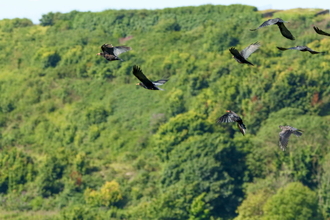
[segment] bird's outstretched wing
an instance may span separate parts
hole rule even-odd
[[[219,118],[217,120],[218,123],[225,123],[236,122],[238,120],[236,116],[231,113],[227,113],[225,114]]]
[[[101,47],[102,51],[117,56],[122,53],[125,52],[126,52],[132,49],[131,47],[123,46],[115,46],[115,47],[111,44],[103,44]]]
[[[285,128],[289,130],[294,134],[299,137],[300,136],[301,136],[303,131],[294,127],[290,126],[284,126]]]
[[[162,80],[154,81],[152,83],[157,86],[165,84],[168,80],[164,79],[160,79]]]
[[[292,132],[293,131],[289,130],[285,129],[287,130],[282,130],[279,134],[279,144],[280,148],[284,151],[287,146],[289,139],[290,136]]]
[[[302,136],[302,131],[297,129],[298,130],[293,131],[293,134],[297,136],[298,137]]]
[[[133,68],[133,73],[146,87],[150,88],[154,87],[154,84],[145,76],[140,68],[141,67],[139,67],[136,65],[134,65]]]
[[[279,28],[282,35],[286,38],[291,40],[295,40],[296,39],[294,37],[291,33],[286,27],[283,22],[278,22],[277,24]]]
[[[313,26],[314,29],[316,33],[320,34],[321,35],[330,36],[330,34],[323,31],[318,28],[319,27]]]
[[[246,59],[253,53],[257,50],[258,50],[261,45],[257,42],[255,43],[254,43],[250,45],[241,51],[240,54]]]
[[[278,49],[284,51],[284,50],[288,50],[290,48],[278,47],[277,46]]]
[[[314,54],[324,53],[325,52],[321,52],[315,51],[308,47],[306,47],[306,50],[311,53]]]
[[[270,19],[262,23],[259,27],[254,29],[250,29],[250,31],[254,31],[263,27],[276,24],[280,19],[278,18],[274,18],[276,19]]]
[[[306,46],[295,46],[297,47],[286,48],[280,47],[276,47],[280,50],[296,50],[303,51],[307,51],[313,54],[323,53],[325,52],[321,52],[315,51],[310,48]]]
[[[131,47],[123,46],[116,46],[115,48],[114,46],[113,52],[115,56],[117,56],[122,53],[126,52],[132,49]]]

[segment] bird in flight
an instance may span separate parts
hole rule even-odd
[[[280,148],[284,151],[287,146],[289,139],[289,138],[292,133],[298,137],[302,135],[302,130],[300,130],[296,128],[289,126],[279,126],[279,128],[283,131],[279,132],[279,144]]]
[[[309,52],[312,54],[325,53],[323,52],[319,52],[315,51],[310,48],[306,46],[297,46],[295,47],[288,48],[280,47],[276,47],[280,50],[291,50],[289,49],[294,50],[298,50],[304,52],[308,51]]]
[[[115,47],[111,44],[103,44],[101,47],[101,48],[103,52],[96,54],[102,56],[109,61],[119,60],[123,61],[122,59],[117,56],[120,54],[126,52],[132,49],[131,47],[123,46],[115,46]]]
[[[281,33],[284,37],[289,39],[291,40],[295,40],[294,36],[291,33],[286,27],[284,24],[284,23],[288,21],[285,21],[279,18],[274,18],[276,19],[270,19],[261,24],[258,28],[249,30],[254,31],[260,28],[267,26],[277,24],[279,28]]]
[[[314,29],[316,33],[320,34],[321,35],[330,36],[330,34],[323,31],[318,28],[319,27],[313,26]]]
[[[133,68],[133,74],[142,82],[135,84],[140,86],[146,89],[153,90],[165,90],[157,87],[164,84],[169,80],[163,79],[156,81],[151,81],[145,76],[140,68],[136,65],[134,65]]]
[[[246,128],[244,124],[243,125],[243,120],[234,112],[230,110],[226,110],[227,113],[222,116],[221,117],[217,119],[217,123],[224,123],[237,122],[237,127],[238,127],[240,131],[243,135],[244,136]]]
[[[261,45],[257,42],[250,45],[244,49],[240,52],[238,50],[233,47],[229,49],[230,53],[232,54],[236,61],[243,64],[245,63],[250,65],[254,65],[252,63],[246,60],[249,56],[257,50],[258,50]]]

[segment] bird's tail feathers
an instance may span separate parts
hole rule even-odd
[[[281,151],[285,151],[285,147],[281,145],[281,142],[279,140],[279,147],[283,150]]]
[[[242,122],[241,124],[237,124],[237,126],[242,134],[243,134],[244,137],[245,133],[246,128],[244,124]]]

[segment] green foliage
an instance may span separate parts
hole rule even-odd
[[[237,211],[240,214],[234,220],[249,219],[253,220],[264,219],[323,219],[319,213],[317,197],[316,193],[311,190],[307,187],[298,182],[292,182],[283,187],[279,188],[274,195],[269,189],[260,190],[254,193],[249,193],[247,197],[244,201],[239,207]]]
[[[329,53],[314,55],[297,51],[279,51],[276,46],[290,47],[292,42],[283,38],[275,25],[254,32],[248,31],[265,21],[255,7],[240,5],[205,5],[197,7],[170,8],[159,10],[107,10],[99,13],[73,11],[68,13],[50,12],[42,16],[39,26],[26,19],[0,20],[0,90],[0,150],[0,218],[25,219],[40,219],[44,212],[48,219],[225,219],[261,219],[292,218],[294,214],[304,213],[306,218],[319,218],[318,208],[324,219],[330,217],[329,176],[330,69]],[[298,9],[278,12],[274,16],[290,21],[286,25],[296,38],[295,44],[308,46],[317,51],[327,51],[330,46],[330,39],[316,34],[310,26],[315,25],[326,30],[329,26],[329,15],[314,16],[316,10]],[[170,79],[163,87],[166,91],[150,91],[135,85],[138,81],[132,74],[132,65],[139,65],[150,80]],[[104,43],[128,45],[134,49],[120,55],[124,62],[109,62],[96,54]],[[257,40],[263,46],[248,58],[255,66],[242,65],[233,60],[228,50],[232,46],[240,50]],[[291,136],[287,150],[283,152],[278,147],[278,125],[290,125],[304,131],[301,137]],[[232,110],[242,116],[248,132],[243,137],[234,123],[216,125],[216,119],[224,114],[226,110]],[[283,206],[279,201],[289,202],[286,196],[296,204]]]
[[[242,189],[243,179],[245,179],[246,166],[244,162],[244,153],[240,147],[240,143],[231,141],[217,137],[219,135],[206,135],[202,136],[196,136],[192,137],[180,144],[169,154],[169,158],[162,175],[162,181],[164,189],[174,185],[178,186],[194,183],[195,188],[192,197],[196,197],[205,192],[206,194],[204,198],[210,208],[210,216],[219,217],[223,218],[232,215],[241,199],[243,195]],[[191,197],[189,203],[193,202]]]
[[[39,63],[40,62],[42,63],[42,67],[45,68],[51,67],[55,67],[57,64],[61,59],[60,55],[58,54],[54,51],[50,51],[47,49],[40,49],[35,56],[35,62]]]
[[[40,25],[45,26],[50,26],[54,24],[54,20],[53,22],[55,15],[55,14],[51,12],[50,12],[47,14],[42,15],[42,18],[40,20]]]
[[[175,19],[164,19],[166,20],[162,20],[158,21],[158,24],[154,27],[156,32],[163,32],[174,31],[178,31],[180,30],[180,26],[179,25]]]
[[[248,194],[247,197],[238,208],[237,210],[238,216],[234,219],[237,220],[243,220],[247,219],[252,220],[259,220],[263,219],[263,215],[264,213],[263,208],[266,202],[271,195],[270,191],[264,190],[260,190],[259,192],[253,193]]]
[[[205,192],[195,198],[192,202],[191,207],[190,213],[189,220],[199,220],[208,219],[210,218],[209,215],[210,210],[207,208],[205,204],[206,204],[203,200],[206,194]]]
[[[271,220],[269,219],[275,220],[279,219],[283,220],[300,219],[318,219],[318,205],[317,200],[316,193],[312,191],[307,187],[302,185],[301,183],[294,182],[289,184],[284,188],[279,189],[277,193],[267,200],[264,206],[264,218],[262,219]]]
[[[101,206],[110,207],[110,205],[113,205],[122,199],[122,193],[119,187],[119,184],[115,181],[110,181],[112,182],[107,182],[103,185],[99,191],[96,191],[89,188],[86,189],[84,193],[85,199],[87,204],[89,204],[93,206]]]
[[[56,13],[50,12],[46,14],[42,15],[42,17],[39,21],[41,26],[51,26],[55,25],[55,27],[57,30],[60,26],[60,29],[69,29],[71,25],[71,23],[74,18],[77,13],[78,15],[78,11],[72,11],[69,13],[63,14],[58,12]]]
[[[20,150],[15,149],[9,150],[2,150],[0,153],[0,193],[5,193],[15,191],[22,191],[22,186],[28,182],[33,181],[35,177],[36,171],[35,165],[33,160],[31,156],[27,154]]]
[[[322,211],[324,217],[329,218],[330,214],[330,209],[329,205],[330,205],[329,189],[330,185],[329,186],[330,180],[329,182],[330,175],[329,177],[330,167],[329,168],[330,163],[329,155],[328,153],[325,157],[324,163],[322,164],[321,171],[321,179],[319,189],[319,194],[320,204]]]
[[[63,175],[66,163],[60,158],[59,158],[55,156],[48,156],[41,166],[40,171],[40,175],[38,175],[38,180],[41,194],[45,197],[47,197],[60,192],[63,186],[63,181],[62,183],[61,179]]]
[[[155,135],[155,143],[158,149],[161,151],[162,157],[166,158],[169,153],[171,152],[174,147],[190,137],[196,136],[208,132],[212,132],[212,126],[204,120],[206,116],[198,114],[191,112],[186,112],[188,113],[178,115],[175,117],[169,120],[169,122],[161,126],[158,131]]]
[[[103,219],[107,219],[103,217],[102,218],[102,214],[95,209],[92,209],[88,207],[80,205],[74,205],[76,206],[71,206],[66,208],[61,211],[60,215],[59,220],[86,220]]]
[[[8,20],[10,19],[5,19],[0,21],[0,30],[4,32],[12,32],[14,29],[28,27],[33,25],[32,21],[28,19],[24,18],[23,19],[15,18],[16,19]]]
[[[109,111],[104,108],[104,106],[92,106],[87,109],[86,110],[85,116],[84,119],[87,123],[89,125],[95,124],[99,124],[103,122],[106,122],[107,118],[108,114],[109,116]]]

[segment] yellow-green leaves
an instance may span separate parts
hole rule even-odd
[[[93,206],[102,206],[109,207],[113,205],[122,199],[122,193],[119,186],[118,182],[114,181],[109,181],[104,184],[100,189],[96,191],[89,188],[86,189],[84,193],[84,197],[87,204],[89,204]]]

